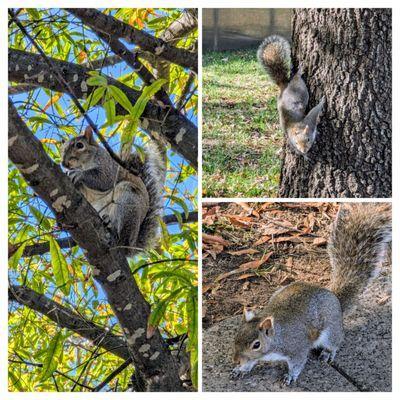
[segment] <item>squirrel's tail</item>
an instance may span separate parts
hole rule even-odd
[[[338,298],[344,311],[353,304],[355,299],[366,287],[370,279],[375,276],[385,256],[387,244],[391,239],[391,210],[389,205],[380,203],[359,203],[340,207],[338,214],[334,223],[328,247],[328,252],[330,257],[332,269],[331,288]]]
[[[145,160],[140,174],[147,189],[149,197],[149,210],[140,228],[136,246],[142,249],[147,249],[152,248],[155,246],[160,234],[160,220],[163,208],[163,193],[166,175],[165,159],[162,155],[158,145],[150,141],[144,148],[145,154]]]
[[[266,38],[260,46],[258,50],[257,55],[259,61],[273,81],[281,88],[284,88],[289,83],[291,67],[291,50],[289,42],[284,38],[278,35],[274,35]]]

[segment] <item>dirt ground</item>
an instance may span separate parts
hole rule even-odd
[[[318,283],[324,286],[329,282],[330,267],[326,251],[326,244],[330,231],[330,226],[338,208],[337,203],[257,203],[253,204],[237,203],[227,203],[223,204],[207,204],[203,209],[203,328],[207,328],[217,322],[242,313],[243,306],[263,307],[268,301],[273,292],[280,287],[299,280]]]

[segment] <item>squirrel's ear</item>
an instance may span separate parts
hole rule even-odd
[[[254,320],[255,315],[254,311],[251,310],[251,309],[244,307],[243,312],[243,317],[246,322],[250,322],[253,318]]]
[[[93,130],[91,126],[90,125],[86,127],[84,132],[84,136],[89,143],[95,145],[96,143],[93,136]]]
[[[307,125],[304,129],[303,131],[305,135],[308,135],[310,131],[310,127]]]
[[[273,328],[273,318],[271,315],[270,317],[266,317],[265,319],[261,321],[259,325],[259,329],[266,331],[272,328]]]

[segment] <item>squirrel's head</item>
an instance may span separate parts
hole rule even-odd
[[[234,349],[234,355],[233,359],[234,363],[243,367],[247,364],[250,366],[254,365],[254,362],[264,357],[270,349],[274,334],[273,320],[272,316],[262,318],[258,316],[251,310],[244,308],[243,320],[235,338]]]
[[[84,170],[88,168],[92,160],[94,155],[97,151],[99,147],[95,141],[93,137],[93,133],[92,129],[89,125],[82,136],[78,136],[72,139],[64,144],[61,149],[62,161],[62,166],[66,168],[71,170],[76,169],[80,169]]]
[[[315,128],[314,130],[308,125],[299,124],[291,129],[289,137],[293,145],[297,150],[303,154],[307,154],[310,149],[315,141],[316,133]]]

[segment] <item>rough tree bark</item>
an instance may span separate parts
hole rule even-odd
[[[318,129],[320,133],[310,152],[309,160],[294,154],[285,143],[280,186],[280,197],[391,197],[391,9],[295,9],[293,19],[293,61],[296,69],[300,64],[304,72],[303,76],[310,90],[310,107],[314,106],[324,94],[327,100]]]

